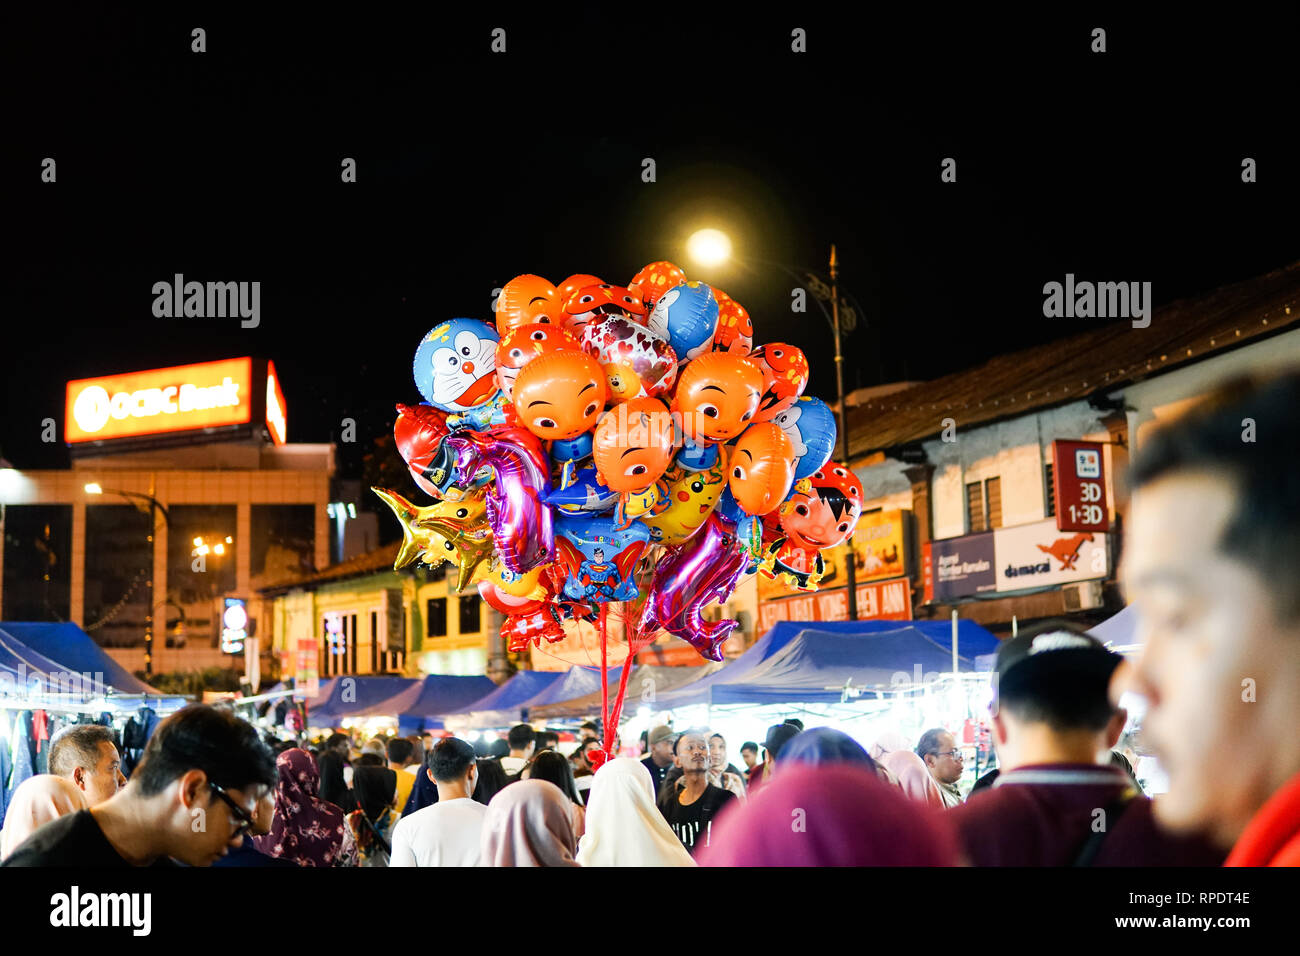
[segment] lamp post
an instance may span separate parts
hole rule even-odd
[[[792,267],[766,259],[752,258],[741,259],[732,254],[730,240],[718,230],[706,229],[693,234],[687,242],[688,254],[703,266],[716,266],[730,258],[742,265],[752,262],[776,268],[808,288],[831,328],[833,334],[839,423],[840,454],[844,468],[849,469],[848,441],[842,361],[841,332],[855,328],[859,310],[845,303],[845,314],[842,318],[838,282],[838,260],[835,244],[831,245],[829,263],[829,284],[814,272],[808,271],[801,278]],[[848,543],[847,580],[849,620],[857,620],[856,579],[856,556],[851,537]],[[828,298],[830,303],[829,314],[824,303]]]
[[[153,672],[152,660],[153,634],[152,622],[155,596],[152,565],[154,560],[154,531],[156,527],[156,513],[161,512],[166,525],[170,528],[170,517],[166,506],[151,495],[114,489],[105,489],[95,482],[84,485],[85,492],[92,495],[113,494],[129,499],[137,499],[148,503],[149,507],[150,523],[148,536],[150,569],[147,584],[149,594],[145,622],[145,671],[146,679],[152,676]],[[145,510],[139,505],[135,505],[140,511]]]

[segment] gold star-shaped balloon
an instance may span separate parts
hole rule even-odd
[[[494,544],[486,514],[486,503],[483,495],[468,496],[461,500],[442,501],[430,506],[417,506],[392,490],[372,487],[372,491],[386,503],[403,524],[403,542],[393,567],[398,570],[420,561],[431,567],[436,567],[446,560],[454,561],[459,571],[455,588],[460,593],[482,569],[485,561],[491,566]]]

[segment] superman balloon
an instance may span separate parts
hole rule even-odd
[[[566,573],[563,592],[567,598],[598,603],[633,600],[638,596],[638,589],[631,573],[650,539],[650,532],[640,521],[620,529],[612,517],[600,515],[576,515],[562,514],[556,517],[556,535],[557,553]]]

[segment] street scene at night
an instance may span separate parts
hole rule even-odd
[[[17,907],[8,932],[184,939],[232,912],[147,868],[675,867],[749,931],[763,868],[890,867],[890,902],[947,896],[988,939],[1032,937],[1040,924],[1113,938],[1163,928],[1236,940],[1282,920],[1287,869],[1300,859],[1300,252],[1293,81],[1271,83],[1300,27],[1295,13],[1251,24],[1147,23],[1083,12],[1034,22],[901,18],[848,29],[841,10],[648,12],[635,24],[596,4],[569,10],[240,17],[181,11],[23,12],[12,66],[47,85],[9,93],[0,471],[0,877]],[[300,886],[231,876],[256,927],[335,895],[358,903],[341,938],[365,938],[364,903],[423,909],[423,884],[334,875]],[[1038,869],[1079,869],[1068,914]],[[849,931],[884,931],[840,886]],[[690,870],[727,869],[721,890]],[[1013,892],[1031,915],[990,902]],[[526,886],[504,873],[482,888]]]

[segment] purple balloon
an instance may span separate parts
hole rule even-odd
[[[723,660],[721,646],[738,622],[730,619],[713,622],[703,620],[702,610],[712,601],[723,603],[730,597],[749,562],[747,552],[734,535],[727,532],[716,516],[710,515],[704,526],[683,545],[669,549],[669,553],[655,568],[640,620],[641,634],[662,628],[688,642],[706,659],[719,662]]]
[[[492,467],[495,479],[487,488],[486,502],[488,519],[495,541],[496,554],[510,572],[523,573],[555,561],[555,548],[552,508],[544,502],[551,489],[550,462],[538,438],[520,426],[500,426],[484,431],[461,430],[443,440],[455,456],[458,482],[464,488],[483,464]]]

